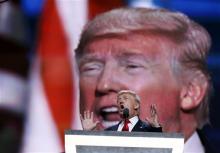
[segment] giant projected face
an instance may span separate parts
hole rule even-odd
[[[179,112],[180,108],[179,103],[179,96],[180,88],[171,70],[170,65],[169,47],[173,44],[164,38],[163,40],[156,36],[148,37],[141,35],[133,35],[130,37],[115,37],[98,39],[89,43],[84,49],[84,53],[79,63],[80,79],[80,108],[81,114],[86,110],[94,112],[95,119],[100,121],[99,129],[105,128],[115,124],[121,119],[118,112],[116,97],[118,91],[127,89],[135,91],[141,97],[140,110],[140,119],[150,118],[150,104],[156,104],[159,120],[165,131],[177,131],[179,128],[178,121],[179,123]]]

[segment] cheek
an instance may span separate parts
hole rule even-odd
[[[80,81],[80,111],[81,113],[86,110],[89,110],[94,112],[94,105],[95,105],[94,103],[95,95],[96,81],[90,81],[89,79],[85,79],[81,78]]]
[[[126,102],[125,107],[129,108],[129,110],[133,110],[133,105],[131,103],[127,103]]]
[[[150,118],[150,106],[151,104],[155,104],[156,105],[157,113],[161,124],[162,123],[168,122],[171,123],[177,120],[178,120],[180,111],[179,98],[179,92],[175,90],[162,89],[151,89],[153,90],[149,90],[146,94],[140,94],[141,96],[142,101],[141,102],[141,110],[140,117],[143,119],[147,118],[146,117]]]

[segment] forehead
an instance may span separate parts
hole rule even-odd
[[[155,59],[163,57],[166,57],[171,50],[171,42],[163,37],[155,36],[151,36],[139,35],[141,34],[136,35],[132,34],[134,35],[119,37],[113,37],[107,38],[109,37],[104,37],[100,39],[96,39],[86,45],[84,49],[84,55],[88,55],[96,57],[99,57],[103,59],[107,58],[109,56],[115,56],[113,57],[122,56],[128,56],[133,55],[142,57],[147,57],[151,59]]]
[[[134,99],[134,95],[130,93],[122,93],[117,97],[120,98],[126,98],[124,97],[128,98],[133,97]]]

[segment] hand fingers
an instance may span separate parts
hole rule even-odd
[[[91,118],[90,117],[90,112],[91,111],[87,110],[87,119]]]
[[[82,122],[83,118],[82,115],[80,113],[80,119]]]
[[[153,105],[152,103],[150,106],[150,109],[152,109]]]
[[[154,112],[154,107],[152,103],[150,108],[152,113]]]
[[[152,105],[154,112],[156,112],[156,105],[154,103],[153,106]]]
[[[91,116],[90,116],[93,121],[93,116],[94,116],[93,112],[91,112]]]
[[[89,119],[89,111],[87,110],[88,111],[84,111],[84,119]]]
[[[151,117],[154,116],[154,112],[153,105],[150,106],[150,111]]]
[[[151,104],[150,108],[151,116],[155,116],[157,114],[156,105],[155,104]]]
[[[86,111],[84,111],[84,119],[86,119]]]
[[[91,114],[89,110],[85,111],[84,112],[84,119],[93,119],[94,115],[94,113],[92,111]],[[80,115],[81,115],[81,114],[80,113]],[[83,117],[82,116],[82,118],[83,118]]]
[[[152,112],[153,106],[151,103],[150,108],[150,112]]]
[[[95,123],[96,125],[101,122],[97,121]]]

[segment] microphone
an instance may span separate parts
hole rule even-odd
[[[123,111],[123,118],[126,119],[129,117],[129,109],[127,108],[126,107]]]

